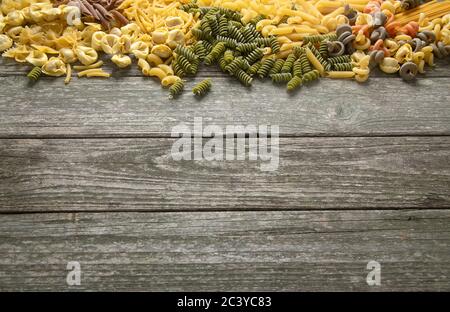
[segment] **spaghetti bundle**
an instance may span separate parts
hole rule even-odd
[[[420,14],[425,14],[427,18],[431,20],[442,17],[445,15],[450,13],[450,1],[440,1],[435,0],[428,2],[418,6],[412,9],[399,13],[395,15],[395,20],[401,24],[406,24],[410,22],[418,22]]]

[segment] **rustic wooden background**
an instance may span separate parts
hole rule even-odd
[[[450,69],[448,61],[440,62],[437,68],[413,83],[404,83],[397,77],[375,72],[369,82],[362,85],[351,81],[325,80],[304,87],[292,96],[269,82],[257,82],[250,91],[213,69],[203,69],[197,78],[189,80],[188,87],[206,77],[213,77],[214,90],[200,101],[187,92],[177,100],[169,101],[165,90],[151,79],[141,77],[137,70],[115,71],[112,79],[76,79],[67,87],[61,79],[45,78],[31,86],[24,75],[29,68],[7,60],[0,60],[0,290],[43,290],[264,291],[356,290],[360,291],[419,290],[450,290]],[[170,157],[172,127],[180,123],[193,124],[194,117],[202,117],[204,125],[278,125],[280,129],[280,162],[278,172],[263,172],[256,161],[175,161]],[[372,259],[381,263],[381,286],[367,286],[367,263]],[[67,286],[68,261],[80,261],[82,272],[81,286]]]

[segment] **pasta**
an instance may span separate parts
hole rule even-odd
[[[359,82],[367,81],[372,68],[379,66],[385,73],[398,73],[404,80],[411,80],[419,73],[424,73],[427,65],[432,67],[434,59],[450,56],[450,9],[448,1],[428,1],[423,5],[420,0],[273,0],[250,1],[238,0],[179,0],[27,0],[21,1],[3,0],[0,5],[0,51],[4,56],[40,69],[42,74],[58,77],[63,75],[67,84],[71,79],[73,70],[78,71],[78,77],[110,77],[102,68],[105,58],[119,68],[126,68],[136,61],[143,75],[157,77],[174,97],[184,83],[180,78],[189,75],[196,75],[202,63],[208,66],[218,64],[221,70],[230,74],[246,86],[251,86],[254,77],[264,78],[270,76],[273,81],[286,83],[289,92],[304,84],[323,76],[331,78],[352,78]],[[212,85],[210,81],[201,83],[197,90],[199,94],[206,93]]]
[[[318,72],[319,72],[322,76],[325,71],[324,67],[322,64],[313,53],[308,46],[306,49],[304,50],[309,61]]]
[[[57,77],[62,76],[66,74],[66,65],[61,59],[56,57],[51,57],[42,67],[42,72],[47,75]]]
[[[226,48],[225,43],[223,42],[218,42],[213,48],[209,54],[205,57],[204,63],[207,65],[211,65],[216,61],[218,60],[221,54],[225,52]]]
[[[178,55],[176,59],[176,61],[178,65],[182,70],[185,74],[192,74],[195,70],[194,66],[183,56],[182,55]]]
[[[180,95],[184,89],[184,81],[180,79],[179,79],[169,88],[170,96],[172,99]]]
[[[173,85],[179,81],[181,80],[181,78],[173,75],[168,75],[168,73],[165,73],[169,76],[164,77],[161,81],[162,86],[165,87],[169,87]]]
[[[131,65],[132,61],[130,57],[126,55],[123,55],[117,54],[113,56],[112,55],[111,61],[115,64],[120,68],[125,68]]]
[[[404,80],[409,81],[415,79],[416,76],[418,71],[418,68],[416,64],[412,62],[405,62],[401,67],[399,71],[400,75]]]
[[[273,67],[275,63],[275,59],[272,57],[265,59],[261,64],[257,72],[258,75],[260,79],[267,77],[269,73],[269,72]]]
[[[245,59],[250,65],[258,61],[262,58],[264,54],[262,49],[258,48],[249,53]]]
[[[27,74],[27,77],[31,80],[36,81],[41,77],[42,73],[42,71],[40,67],[36,66]]]
[[[329,71],[326,73],[326,77],[329,78],[343,79],[346,78],[352,78],[355,76],[355,72],[351,71]]]
[[[255,75],[258,71],[261,65],[261,62],[257,62],[259,63],[253,63],[255,64],[251,65],[247,71],[247,73],[251,76]]]
[[[302,73],[307,73],[311,71],[312,71],[311,65],[308,58],[306,54],[306,50],[304,49],[302,49],[302,51],[299,57],[299,60],[301,68]]]
[[[287,86],[287,90],[290,91],[294,91],[294,90],[299,88],[302,84],[302,78],[298,76],[294,76],[288,83]]]
[[[313,70],[303,75],[303,82],[306,83],[310,82],[319,78],[320,74],[318,70]]]
[[[74,69],[77,70],[83,71],[83,70],[99,68],[100,67],[104,65],[103,61],[100,61],[96,62],[96,63],[85,66],[74,66]]]
[[[67,64],[67,68],[66,77],[64,81],[65,84],[71,83],[70,82],[72,78],[72,66],[69,64]]]
[[[89,69],[82,71],[78,73],[78,77],[100,77],[109,78],[110,76],[110,74],[106,72],[99,68],[94,68],[96,69]]]
[[[210,79],[205,79],[207,80],[204,80],[195,86],[192,90],[193,94],[197,96],[203,96],[211,90],[212,84]]]
[[[338,71],[352,71],[353,67],[353,64],[351,63],[338,63],[333,65],[333,70]]]
[[[281,73],[290,73],[292,70],[294,63],[295,62],[297,58],[294,53],[291,53],[287,58],[283,65],[281,69]]]
[[[279,59],[277,60],[276,60],[271,69],[269,73],[269,75],[280,73],[284,63],[284,61],[283,59]]]
[[[299,59],[297,59],[294,63],[293,69],[292,70],[292,74],[295,76],[301,77],[303,73],[302,68],[302,67],[301,63]]]
[[[292,74],[290,73],[276,73],[278,74],[274,74],[270,75],[271,78],[273,82],[280,83],[284,83],[289,82],[292,78]]]
[[[234,75],[243,85],[247,87],[251,86],[253,79],[251,76],[241,69],[239,67],[234,73]]]
[[[237,57],[225,68],[231,75],[235,74],[239,69],[245,70],[244,71],[249,69],[250,67],[248,63],[241,57]]]
[[[183,56],[184,57],[190,62],[193,62],[198,60],[198,58],[196,54],[191,50],[187,48],[180,45],[177,45],[176,49],[173,51],[176,53]]]

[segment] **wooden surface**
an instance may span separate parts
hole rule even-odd
[[[170,153],[175,139],[61,139],[3,140],[0,149],[0,160],[3,166],[0,176],[0,205],[3,212],[88,211],[154,211],[257,210],[395,208],[446,208],[450,206],[450,137],[421,137],[353,138],[280,138],[279,170],[266,172],[260,170],[261,161],[174,161]]]
[[[450,212],[438,210],[382,211],[375,210],[355,211],[214,212],[174,213],[74,213],[42,214],[4,215],[0,224],[0,253],[1,290],[19,289],[24,290],[67,290],[64,277],[67,272],[65,268],[68,261],[79,261],[83,272],[81,285],[71,288],[75,290],[128,290],[217,291],[226,289],[278,291],[323,290],[449,290],[450,261],[448,256],[450,252]],[[366,263],[375,259],[381,264],[383,286],[371,287],[366,284]]]
[[[352,81],[322,79],[292,95],[268,82],[258,82],[249,90],[212,69],[203,69],[198,78],[189,81],[188,86],[205,77],[213,77],[214,91],[200,101],[187,92],[174,102],[167,99],[167,92],[150,79],[142,78],[135,68],[124,72],[115,71],[112,80],[76,79],[68,86],[64,86],[61,79],[44,78],[32,87],[24,76],[28,68],[1,59],[0,69],[0,290],[147,290],[156,291],[235,290],[348,290],[373,291],[450,290],[450,74],[448,61],[440,62],[438,67],[413,84],[375,72],[369,83],[360,85]],[[202,117],[204,125],[276,125],[280,126],[279,168],[272,172],[261,171],[261,161],[176,161],[171,158],[172,128],[182,122],[191,127],[195,117]],[[66,285],[68,261],[80,261],[82,272],[81,286]],[[367,263],[373,260],[381,264],[381,286],[370,286],[366,283]]]

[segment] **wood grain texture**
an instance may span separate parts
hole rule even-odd
[[[414,84],[403,83],[400,79],[373,78],[368,84],[361,85],[351,81],[333,80],[311,84],[295,94],[288,94],[283,87],[277,87],[268,82],[254,84],[251,93],[237,82],[225,77],[215,77],[213,91],[201,100],[195,98],[189,91],[177,100],[169,101],[167,92],[150,79],[143,78],[93,79],[81,79],[64,88],[62,80],[43,79],[32,87],[24,77],[2,77],[0,81],[2,93],[0,100],[0,138],[68,137],[134,137],[138,136],[169,137],[173,127],[181,123],[192,125],[195,117],[202,117],[205,125],[218,125],[222,127],[229,125],[279,125],[282,136],[357,136],[450,134],[450,78],[421,79]],[[197,82],[198,78],[188,83],[188,90]]]
[[[159,213],[124,213],[92,214],[81,213],[14,215],[0,215],[0,290],[128,290],[165,291],[280,291],[341,290],[376,291],[399,290],[403,291],[450,290],[450,211],[431,210],[386,211],[255,212]],[[81,286],[66,286],[66,266],[69,261],[80,261],[82,273]],[[371,259],[381,263],[381,286],[369,287],[366,282],[367,264]]]
[[[4,212],[21,211],[150,211],[182,210],[187,211],[211,210],[328,209],[365,208],[369,209],[386,208],[450,208],[450,137],[391,137],[383,138],[280,138],[278,170],[271,172],[261,171],[261,161],[242,160],[238,161],[172,160],[171,149],[175,139],[140,139],[0,140],[0,210]]]

